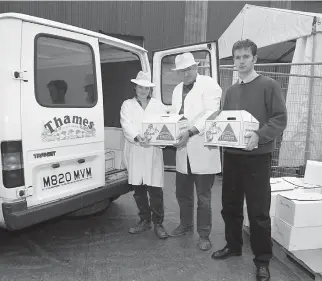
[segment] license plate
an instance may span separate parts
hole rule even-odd
[[[82,181],[91,179],[92,177],[92,171],[90,166],[89,168],[77,169],[78,170],[64,172],[43,177],[43,189],[49,189],[67,185]]]

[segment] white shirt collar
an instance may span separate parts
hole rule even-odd
[[[242,83],[240,82],[248,83],[254,80],[259,74],[254,70],[248,74],[244,79],[242,79],[239,77],[238,81],[240,85]]]

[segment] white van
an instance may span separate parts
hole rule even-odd
[[[135,77],[139,69],[150,73],[150,66],[146,50],[136,45],[109,36],[68,25],[22,14],[6,13],[0,15],[0,54],[1,58],[0,77],[2,88],[0,92],[0,133],[1,153],[0,164],[2,168],[0,175],[0,227],[16,230],[65,214],[93,206],[101,202],[106,202],[130,191],[127,181],[127,173],[121,163],[123,136],[120,124],[119,113],[122,102],[134,95],[130,79]],[[170,106],[173,87],[178,83],[179,79],[171,70],[175,55],[187,51],[193,52],[197,60],[201,61],[200,72],[218,78],[218,53],[216,41],[155,52],[153,60],[154,82],[156,86],[153,95]],[[165,163],[168,169],[174,164],[174,151],[170,148],[165,150]]]

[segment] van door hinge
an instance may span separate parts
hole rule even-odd
[[[28,72],[26,71],[14,71],[13,74],[13,79],[17,80],[21,80],[25,82],[28,82]]]

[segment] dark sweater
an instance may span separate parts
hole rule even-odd
[[[275,149],[276,137],[281,135],[287,124],[287,112],[284,97],[282,96],[279,84],[274,80],[265,76],[260,75],[249,83],[239,84],[238,82],[229,88],[226,93],[223,109],[226,110],[245,110],[252,114],[260,123],[259,130],[255,132],[259,135],[259,146],[252,151],[246,151],[241,149],[229,148],[225,148],[225,151],[230,153],[247,154],[262,154],[271,152]]]

